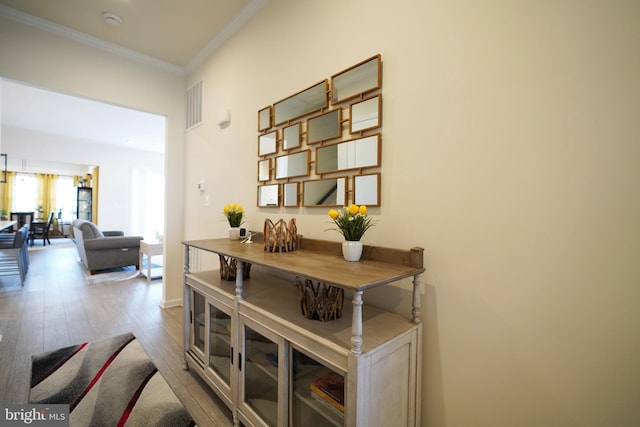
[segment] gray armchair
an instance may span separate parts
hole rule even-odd
[[[73,228],[74,238],[80,258],[82,262],[93,275],[99,270],[134,265],[139,268],[139,253],[140,241],[144,238],[140,236],[124,236],[124,233],[120,231],[108,231],[102,232],[96,225],[89,221],[78,219],[73,221]]]

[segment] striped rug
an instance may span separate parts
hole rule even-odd
[[[194,421],[170,388],[133,334],[128,333],[111,338],[64,348],[32,357],[32,372],[30,396],[30,404],[70,404],[70,426],[194,426]]]

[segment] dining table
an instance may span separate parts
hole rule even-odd
[[[15,220],[1,220],[0,223],[0,231],[4,231],[14,226],[18,222]]]

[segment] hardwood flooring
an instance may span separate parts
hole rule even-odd
[[[131,331],[138,339],[168,383],[193,417],[199,427],[233,425],[230,412],[197,375],[182,369],[182,307],[161,309],[159,305],[161,298],[161,280],[155,280],[149,283],[143,278],[100,284],[86,285],[83,269],[78,261],[76,248],[64,243],[67,239],[52,239],[52,245],[46,249],[30,250],[30,267],[24,287],[20,286],[19,277],[0,276],[0,401],[4,404],[22,404],[28,402],[29,385],[32,355],[83,342],[96,340]]]

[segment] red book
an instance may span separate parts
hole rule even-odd
[[[332,372],[328,374],[318,378],[311,385],[311,389],[317,388],[343,406],[344,404],[344,377],[336,373]]]

